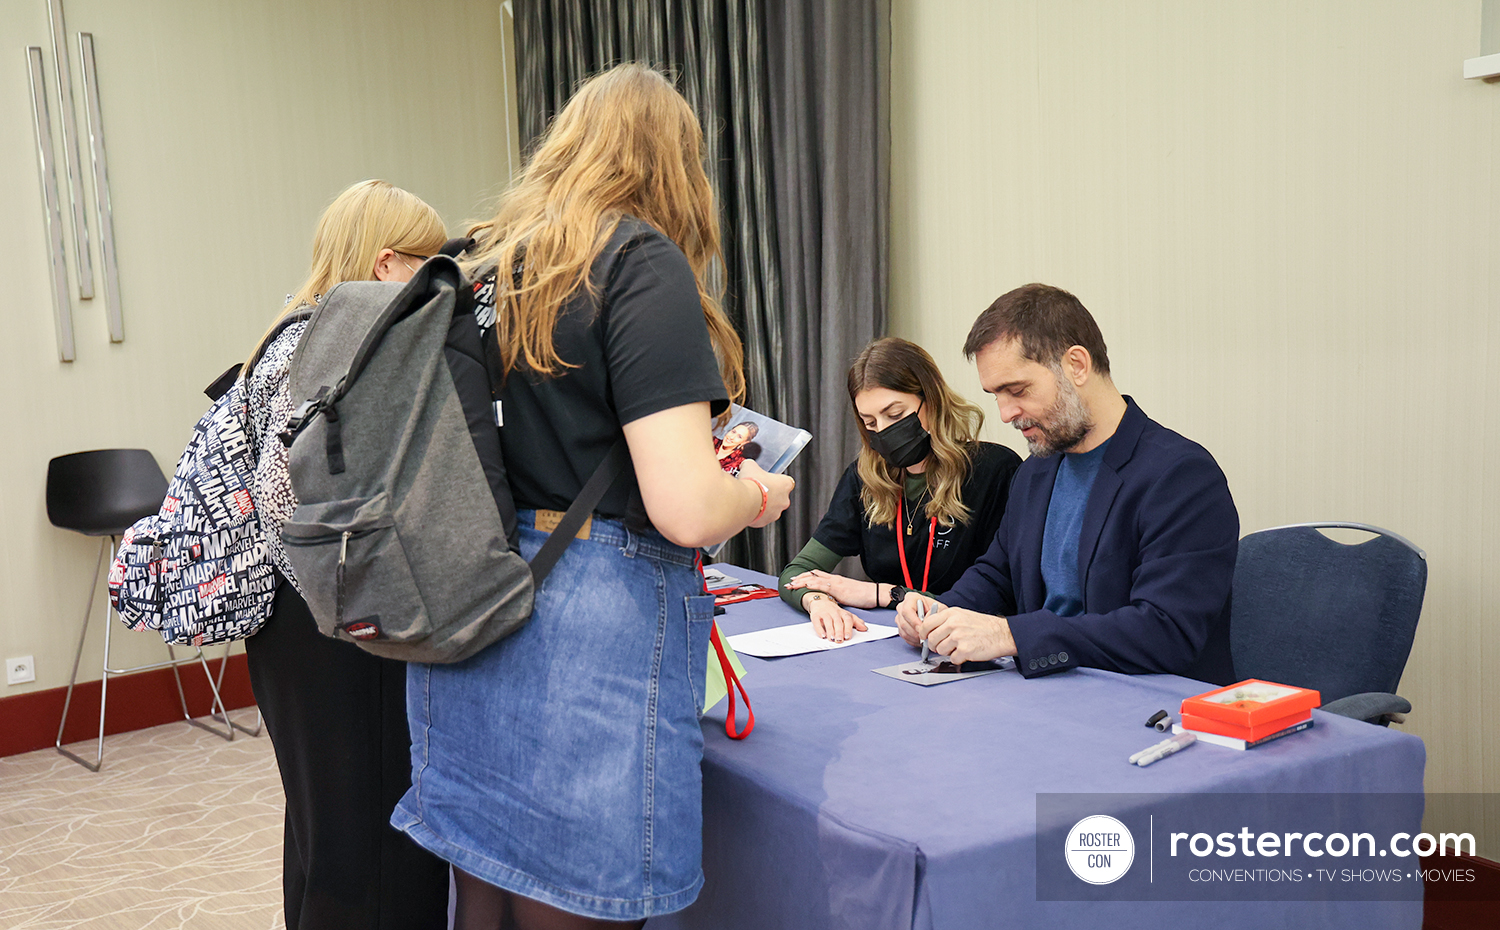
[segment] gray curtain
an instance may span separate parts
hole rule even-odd
[[[719,201],[724,245],[724,307],[745,341],[748,407],[809,430],[815,438],[789,470],[799,483],[790,512],[776,525],[737,536],[721,558],[774,574],[809,538],[845,465],[855,456],[859,442],[843,384],[846,367],[860,348],[885,330],[887,285],[889,0],[514,0],[522,144],[529,146],[584,78],[620,61],[643,61],[670,73],[705,125],[707,167]]]
[[[868,342],[886,333],[888,304],[889,128],[889,0],[766,0],[769,34],[779,37],[768,44],[778,232],[783,287],[784,401],[790,421],[809,430],[816,437],[791,470],[799,484],[792,506],[783,520],[793,555],[812,534],[842,473],[861,445],[846,387],[847,366]]]

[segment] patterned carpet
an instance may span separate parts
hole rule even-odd
[[[96,775],[50,749],[0,759],[0,927],[12,930],[211,928],[215,930],[273,930],[284,927],[280,889],[283,795],[269,738],[240,734],[231,742],[182,722],[106,737],[103,769]],[[234,711],[234,719],[253,727],[254,709]],[[68,748],[93,759],[94,741]]]

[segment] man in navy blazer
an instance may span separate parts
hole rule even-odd
[[[1015,656],[1018,669],[1027,678],[1081,666],[1131,673],[1174,673],[1222,685],[1235,681],[1229,647],[1229,600],[1238,539],[1238,515],[1222,471],[1206,449],[1155,422],[1112,384],[1104,340],[1093,318],[1073,294],[1035,283],[1004,294],[979,316],[966,341],[965,355],[976,361],[983,388],[995,397],[1003,420],[1021,430],[1032,453],[1015,475],[1006,512],[992,546],[920,620],[915,609],[922,596],[911,593],[897,611],[902,636],[913,646],[925,638],[933,650],[957,662]]]

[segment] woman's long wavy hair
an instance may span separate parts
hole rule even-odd
[[[446,243],[446,229],[437,212],[420,198],[385,181],[374,179],[356,183],[339,194],[323,213],[315,231],[309,275],[256,345],[258,349],[283,316],[300,308],[314,305],[319,298],[344,281],[375,281],[375,265],[380,252],[387,248],[410,256],[431,257]]]
[[[968,522],[971,510],[961,499],[961,488],[969,473],[974,446],[984,417],[983,411],[950,389],[930,355],[917,344],[893,336],[869,343],[848,370],[847,384],[851,405],[861,391],[880,387],[920,397],[927,408],[932,443],[925,470],[929,495],[924,514],[945,526]],[[856,418],[863,442],[856,469],[863,484],[862,500],[870,525],[893,525],[898,520],[903,471],[890,465],[870,447],[870,434],[856,408]]]
[[[579,288],[596,289],[589,270],[625,215],[634,216],[661,231],[684,252],[694,273],[700,301],[727,391],[737,403],[744,397],[743,345],[708,286],[710,265],[723,259],[714,197],[702,163],[703,133],[693,110],[662,73],[639,63],[625,63],[602,72],[583,83],[547,129],[516,181],[501,197],[496,217],[469,230],[476,239],[470,271],[497,265],[496,334],[507,375],[518,366],[550,376],[569,366],[554,349],[553,334],[560,309]],[[520,287],[514,286],[512,269],[520,267]]]

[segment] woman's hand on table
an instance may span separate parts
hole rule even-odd
[[[838,603],[860,608],[868,609],[880,606],[877,602],[880,586],[873,582],[861,581],[819,570],[813,570],[793,577],[786,584],[787,590],[801,590],[823,592],[835,599]]]
[[[842,607],[833,597],[821,592],[813,592],[803,598],[803,606],[807,611],[815,633],[821,638],[837,642],[844,642],[851,638],[855,631],[864,631],[868,628],[861,619]]]

